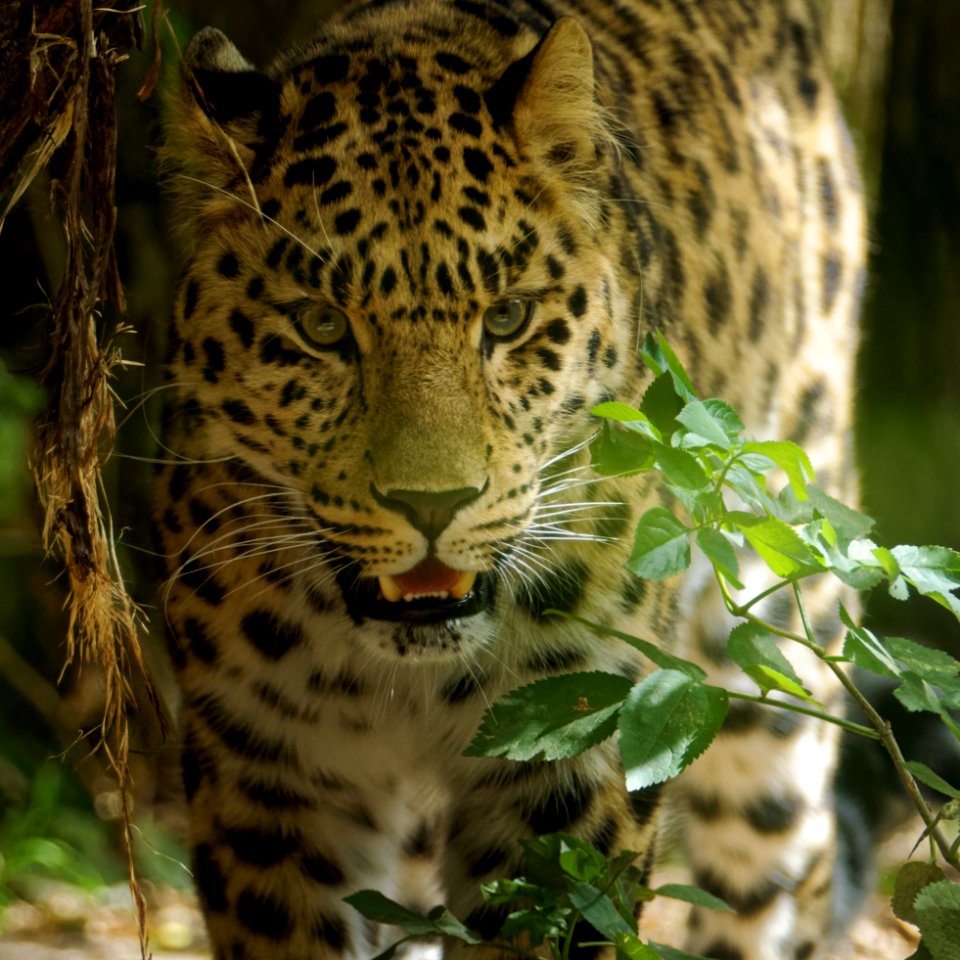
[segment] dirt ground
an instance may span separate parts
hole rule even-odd
[[[110,902],[92,907],[89,902],[62,891],[42,906],[23,903],[9,907],[6,918],[7,935],[0,938],[0,960],[138,960],[140,954],[134,923],[134,914],[125,891],[118,889]],[[917,941],[916,929],[892,916],[887,899],[878,893],[874,895],[861,916],[853,923],[844,940],[836,945],[824,960],[905,960],[913,954]],[[154,891],[151,900],[151,960],[210,960],[205,950],[201,917],[195,903],[180,893]],[[677,901],[656,900],[645,908],[643,934],[658,943],[676,941],[676,931],[683,929],[685,907]],[[879,865],[901,863],[908,855],[918,832],[912,824],[889,839],[878,852]],[[437,947],[423,947],[409,953],[405,960],[440,960]],[[655,883],[683,879],[666,871]]]

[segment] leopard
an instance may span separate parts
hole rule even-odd
[[[465,755],[488,706],[515,688],[573,672],[604,671],[640,681],[651,662],[608,631],[638,636],[700,664],[715,685],[757,692],[724,650],[732,622],[707,563],[663,579],[642,579],[625,567],[638,517],[671,501],[654,474],[598,474],[590,458],[601,402],[639,403],[656,373],[642,342],[662,336],[701,393],[734,404],[752,437],[790,439],[810,452],[823,490],[850,504],[858,497],[852,443],[859,305],[864,285],[865,207],[851,138],[823,63],[813,0],[372,0],[344,4],[309,39],[260,70],[217,28],[202,28],[185,49],[165,145],[187,248],[168,343],[155,523],[164,569],[162,605],[180,697],[180,730],[192,869],[216,960],[371,960],[391,942],[389,929],[361,917],[343,898],[365,888],[408,903],[434,892],[487,945],[443,944],[446,960],[515,956],[497,937],[507,914],[481,897],[481,883],[519,873],[522,840],[558,832],[581,838],[607,856],[629,849],[647,877],[670,822],[694,882],[733,910],[694,909],[673,940],[715,960],[808,960],[821,955],[850,911],[854,859],[833,785],[839,750],[835,725],[736,699],[714,744],[673,783],[628,791],[615,737],[556,762]],[[836,589],[825,583],[811,590],[811,628],[829,649],[841,639]],[[840,710],[840,686],[819,659],[789,654],[817,701]],[[569,956],[582,960],[613,955],[585,920]],[[786,626],[795,614],[769,598],[764,616]],[[762,585],[762,565],[743,562],[744,585]]]

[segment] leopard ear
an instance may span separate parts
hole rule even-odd
[[[511,65],[484,96],[496,124],[510,127],[527,158],[543,161],[570,174],[585,173],[596,165],[598,151],[602,143],[610,139],[603,108],[596,101],[593,54],[589,38],[576,18],[566,17],[557,21],[529,54]]]
[[[268,142],[278,122],[281,85],[253,67],[221,31],[208,27],[198,32],[185,50],[181,66],[181,87],[168,137],[170,151],[182,165],[220,185],[250,172],[255,162],[258,149]]]

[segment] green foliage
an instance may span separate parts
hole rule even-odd
[[[26,804],[21,808],[11,808],[6,811],[0,826],[0,908],[19,896],[27,895],[40,881],[51,880],[63,882],[88,892],[123,878],[122,868],[104,836],[101,822],[94,815],[85,815],[79,808],[76,795],[79,789],[59,763],[51,761],[40,767],[34,777]]]
[[[417,938],[443,935],[471,945],[491,942],[508,954],[532,958],[531,950],[546,944],[555,960],[568,957],[573,946],[583,943],[615,945],[617,957],[627,960],[638,958],[657,960],[700,960],[673,948],[644,943],[636,936],[635,905],[662,896],[677,899],[708,909],[731,910],[724,902],[698,889],[675,883],[652,889],[644,885],[642,871],[635,865],[636,855],[627,851],[609,859],[580,839],[562,832],[521,841],[522,855],[520,876],[483,883],[481,891],[485,904],[506,909],[508,915],[497,936],[487,942],[453,918],[443,906],[424,914],[416,913],[373,891],[362,891],[345,899],[370,920],[400,927],[405,935],[373,959],[390,960],[404,943]]]
[[[48,759],[33,772],[29,792],[22,802],[5,806],[0,817],[0,933],[3,929],[3,909],[14,900],[41,902],[54,890],[69,888],[90,899],[111,885],[125,886],[128,875],[125,859],[101,819],[92,808],[86,791],[59,759]],[[139,878],[158,884],[186,889],[190,884],[190,875],[184,864],[187,858],[184,848],[155,825],[141,822],[135,838]]]
[[[924,939],[916,958],[945,959],[960,941],[960,891],[935,864],[937,854],[957,868],[960,840],[949,846],[937,828],[942,820],[960,820],[960,791],[921,763],[905,761],[891,732],[840,665],[843,660],[897,683],[896,696],[908,710],[934,712],[960,741],[960,729],[949,710],[960,707],[960,661],[901,637],[881,640],[839,607],[839,618],[846,630],[842,657],[827,651],[809,626],[802,586],[807,576],[829,574],[859,591],[885,585],[890,596],[903,601],[913,593],[928,597],[960,618],[960,554],[943,547],[901,545],[886,549],[868,538],[874,521],[819,489],[809,456],[793,442],[750,440],[736,411],[719,399],[698,400],[686,372],[663,339],[650,337],[641,352],[655,376],[638,409],[615,401],[594,408],[602,423],[590,450],[593,467],[601,475],[631,475],[655,468],[681,515],[659,506],[646,510],[637,525],[627,568],[645,579],[664,579],[686,570],[695,544],[710,561],[727,608],[739,621],[730,634],[726,652],[757,685],[758,695],[724,690],[707,683],[703,669],[644,640],[552,610],[598,633],[620,639],[648,658],[655,668],[636,684],[617,675],[594,672],[552,677],[514,691],[490,707],[468,754],[528,761],[569,758],[616,734],[628,790],[637,790],[675,777],[707,748],[721,728],[732,698],[808,714],[883,743],[926,823],[931,844],[929,864],[907,864],[901,872],[894,900],[898,915],[919,927]],[[723,908],[705,893],[688,888],[643,888],[629,852],[609,860],[574,837],[554,835],[524,841],[523,875],[483,885],[487,903],[513,908],[500,934],[505,942],[522,935],[534,948],[547,943],[553,958],[567,958],[578,920],[590,924],[598,942],[615,945],[618,958],[684,960],[682,951],[637,939],[632,919],[635,902],[655,896],[678,896],[702,907]],[[811,695],[783,649],[784,641],[799,644],[822,660],[865,713],[869,726],[831,715]],[[441,932],[475,944],[444,913],[401,914],[368,897],[354,904],[369,917],[397,924],[411,936]],[[773,585],[747,600],[737,600],[742,552],[752,552],[774,575]],[[759,601],[785,590],[798,611],[802,630],[796,633],[758,617]],[[927,809],[916,779],[950,799],[936,814]],[[503,944],[504,951],[532,957],[521,948]]]

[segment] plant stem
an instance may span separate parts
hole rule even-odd
[[[836,662],[821,654],[822,660],[866,715],[878,735],[879,739],[893,762],[899,777],[907,793],[924,822],[932,841],[936,844],[945,860],[959,870],[960,861],[939,828],[937,818],[929,808],[915,779],[910,772],[892,730],[891,724],[878,713],[857,687],[846,671]],[[794,582],[793,589],[802,623],[812,648],[818,648],[808,621],[799,583]]]
[[[819,718],[878,740],[891,758],[901,782],[924,823],[932,842],[936,845],[944,859],[956,869],[960,869],[960,859],[940,830],[936,816],[929,808],[915,779],[909,771],[891,726],[873,707],[841,666],[829,658],[825,649],[815,640],[808,622],[802,597],[796,580],[792,584],[806,636],[800,635],[765,622],[748,611],[754,600],[742,607],[735,601],[722,577],[718,576],[717,580],[726,606],[729,612],[759,626],[773,634],[799,643],[814,652],[831,671],[868,719],[873,729],[866,732],[868,728],[824,714]],[[790,704],[782,704],[778,701],[776,705],[801,712],[816,713]],[[748,695],[731,694],[745,699]]]
[[[867,717],[879,736],[878,738],[893,762],[899,778],[912,802],[926,826],[931,840],[936,844],[945,860],[960,871],[960,859],[940,830],[936,816],[929,808],[915,779],[907,768],[905,760],[892,730],[891,724],[877,712],[841,667],[836,662],[824,661]]]
[[[820,658],[826,657],[826,653],[820,645],[804,636],[778,627],[763,620],[750,612],[751,602],[744,606],[739,605],[733,598],[726,583],[721,576],[716,576],[718,581],[726,608],[733,615],[746,620],[777,636],[793,641],[812,650]]]
[[[753,597],[745,603],[739,606],[740,610],[747,611],[767,597],[789,585],[792,582],[788,580],[781,580]]]
[[[855,734],[879,741],[882,739],[880,733],[873,728],[850,721],[830,714],[789,702],[780,700],[774,700],[767,697],[753,695],[727,690],[728,696],[732,698],[746,701],[799,713],[809,716],[822,721],[831,723]]]

